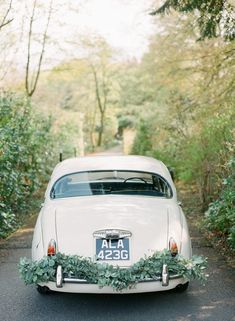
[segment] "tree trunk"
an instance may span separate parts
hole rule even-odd
[[[99,148],[102,144],[102,141],[104,129],[104,119],[105,113],[102,112],[101,114],[100,125],[98,139],[97,145]]]

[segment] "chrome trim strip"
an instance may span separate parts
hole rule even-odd
[[[97,283],[89,282],[85,279],[81,279],[71,278],[65,277],[63,280],[64,283],[81,284],[95,284]],[[143,280],[137,283],[154,282],[162,281],[162,276],[156,276],[156,278],[150,278]],[[175,275],[169,276],[169,280],[173,280],[175,279],[182,278],[182,276],[177,274]]]
[[[64,278],[63,281],[65,283],[69,283],[84,284],[96,284],[94,283],[86,281],[88,280],[83,279],[67,278]]]
[[[102,230],[99,230],[94,232],[93,235],[95,238],[108,239],[117,239],[131,237],[132,235],[132,233],[130,231],[117,229],[106,229]]]

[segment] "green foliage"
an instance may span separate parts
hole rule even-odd
[[[61,64],[46,74],[44,79],[34,96],[34,100],[41,110],[50,111],[55,119],[55,130],[67,127],[67,131],[70,136],[70,140],[66,139],[63,150],[66,156],[72,156],[69,146],[78,147],[79,142],[83,141],[86,151],[92,151],[97,146],[100,135],[102,145],[106,145],[115,134],[117,126],[116,113],[118,112],[119,90],[118,74],[121,63],[116,63],[111,58],[112,54],[112,50],[106,43],[102,41],[87,39],[87,43],[83,43],[86,57],[69,61]],[[66,136],[66,129],[63,134]]]
[[[120,114],[119,116],[118,114],[118,129],[121,130],[125,129],[126,128],[133,128],[135,123],[135,119],[133,115],[124,115]]]
[[[63,160],[67,158],[74,157],[79,155],[78,139],[79,135],[79,128],[77,122],[76,116],[79,117],[77,114],[74,118],[69,121],[60,125],[59,128],[58,132],[54,135],[55,141],[53,145],[56,152],[57,157],[61,151],[62,152]],[[59,161],[58,157],[55,162]]]
[[[8,233],[10,231],[14,229],[15,223],[15,214],[11,212],[11,209],[7,207],[4,203],[0,203],[0,238],[3,237],[5,237]]]
[[[176,118],[172,121],[169,116],[159,124],[159,120],[151,116],[140,122],[132,151],[132,153],[152,156],[165,162],[167,166],[175,168],[177,178],[189,184],[196,184],[201,198],[202,206],[205,209],[210,202],[218,195],[223,178],[226,173],[224,166],[233,152],[235,115],[232,109],[226,113],[217,113],[208,119],[205,117],[200,124],[192,124],[196,127],[188,132],[184,128],[184,123],[178,123]]]
[[[191,135],[180,149],[179,161],[182,163],[178,165],[181,178],[189,182],[196,182],[198,186],[205,205],[217,194],[225,171],[223,166],[231,155],[231,151],[230,147],[234,140],[233,133],[233,129],[235,121],[235,115],[231,113],[216,115],[208,120],[205,120],[201,129]]]
[[[143,102],[144,119],[138,127],[133,149],[136,154],[150,155],[163,161],[170,167],[174,167],[176,178],[197,190],[200,197],[200,204],[203,210],[207,209],[209,204],[218,198],[212,206],[211,213],[208,223],[213,225],[212,230],[227,235],[230,243],[234,242],[234,229],[231,217],[232,213],[228,205],[232,198],[231,189],[223,195],[224,201],[221,201],[220,191],[224,191],[225,187],[222,183],[228,175],[228,170],[225,165],[234,154],[235,101],[234,90],[235,80],[234,65],[234,41],[226,41],[234,39],[235,25],[229,1],[213,1],[171,0],[163,2],[162,7],[153,13],[167,13],[173,9],[177,11],[170,15],[166,15],[161,19],[163,32],[153,37],[148,51],[143,58],[140,64],[139,79],[144,79],[142,86],[151,95],[141,95],[147,98]],[[219,38],[197,41],[199,34],[195,22],[196,18],[199,25],[201,39],[223,36]],[[143,119],[143,114],[136,108],[139,119]],[[185,13],[183,17],[176,12]]]
[[[187,13],[196,12],[195,17],[200,31],[201,39],[217,37],[222,34],[224,38],[231,41],[235,39],[235,23],[234,12],[235,8],[232,4],[227,1],[215,0],[217,1],[205,0],[166,0],[162,6],[158,9],[152,12],[151,15],[166,13],[171,9],[175,10],[182,13]]]
[[[0,184],[0,237],[4,237],[14,227],[14,223],[19,220],[27,211],[31,203],[32,195],[39,187],[42,181],[47,180],[47,172],[50,165],[51,150],[50,147],[50,130],[51,124],[50,120],[46,119],[37,113],[33,113],[32,107],[27,99],[10,93],[3,92],[0,96],[0,173],[1,177]]]
[[[209,230],[214,231],[218,234],[218,232],[226,236],[229,242],[233,249],[235,249],[235,210],[234,212],[235,204],[235,157],[233,157],[227,165],[229,176],[223,181],[222,190],[219,198],[210,204],[208,211],[206,213],[206,219],[204,220],[204,224]]]
[[[137,129],[137,134],[135,138],[134,143],[132,150],[132,154],[147,155],[151,154],[152,148],[152,134],[151,127],[149,122],[145,120],[141,120]]]
[[[110,286],[117,291],[120,291],[124,289],[134,287],[136,283],[151,278],[153,279],[162,274],[162,265],[167,263],[170,274],[178,274],[188,279],[188,280],[197,279],[203,282],[206,280],[207,276],[205,273],[205,269],[207,265],[207,260],[202,257],[195,256],[191,259],[186,259],[178,255],[177,257],[172,257],[168,249],[161,252],[157,252],[152,256],[143,258],[130,267],[125,269],[115,266],[109,264],[93,262],[90,258],[86,258],[74,255],[73,256],[69,256],[59,253],[51,257],[45,257],[39,261],[33,262],[25,258],[21,258],[19,265],[19,270],[21,278],[24,280],[25,284],[37,284],[41,282],[55,281],[56,271],[57,266],[61,265],[64,274],[89,281],[89,282],[97,284],[99,287]]]

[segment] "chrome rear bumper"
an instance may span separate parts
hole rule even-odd
[[[182,278],[182,276],[177,274],[171,275],[169,273],[168,268],[166,264],[163,264],[162,274],[153,278],[147,278],[137,283],[155,282],[156,281],[160,281],[162,286],[167,287],[169,284],[169,280],[174,280]],[[56,287],[58,288],[62,288],[64,283],[73,284],[95,284],[84,279],[80,279],[71,277],[63,277],[62,267],[58,265],[57,269],[56,278]]]

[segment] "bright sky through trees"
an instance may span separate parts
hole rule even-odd
[[[125,55],[129,57],[133,56],[139,58],[142,56],[143,52],[147,49],[148,43],[148,36],[153,33],[153,26],[151,22],[151,18],[148,13],[152,1],[148,0],[87,0],[82,4],[78,14],[74,13],[66,16],[63,18],[68,22],[72,20],[75,26],[77,25],[78,33],[97,33],[103,36],[114,47],[120,48],[124,51]],[[77,0],[71,0],[72,3]]]
[[[121,56],[124,58],[136,57],[138,60],[148,48],[148,39],[150,35],[154,33],[154,26],[152,20],[157,20],[152,18],[149,14],[151,7],[152,0],[59,0],[53,1],[54,12],[52,15],[48,32],[49,38],[45,57],[57,57],[59,61],[64,58],[70,59],[69,52],[74,55],[79,54],[78,44],[82,36],[86,37],[95,34],[102,36],[109,44],[122,52]],[[27,34],[27,19],[29,16],[32,4],[31,0],[14,0],[14,4],[12,12],[14,19],[9,29],[14,33],[20,33],[23,25],[24,33]],[[43,15],[39,13],[34,22],[34,33],[40,33],[43,25],[46,14],[47,0],[37,0],[37,6],[43,13],[43,6],[45,11]],[[23,56],[24,36],[21,40],[21,47],[18,53],[18,60],[22,61],[20,53],[21,51]],[[37,51],[37,47],[35,43],[35,52]],[[48,62],[45,61],[48,68]]]
[[[76,58],[84,54],[81,44],[81,38],[87,38],[88,39],[95,36],[102,36],[113,47],[118,51],[118,59],[123,60],[135,57],[139,60],[147,50],[149,36],[153,34],[156,28],[152,21],[157,19],[149,16],[152,0],[53,0],[53,10],[48,30],[48,36],[43,60],[42,69],[49,69],[62,61]],[[32,11],[33,0],[13,0],[11,14],[14,18],[5,33],[0,36],[6,37],[7,41],[11,38],[11,52],[8,51],[6,59],[10,60],[9,65],[14,59],[14,69],[22,72],[25,68],[25,61],[29,22],[29,18]],[[33,27],[34,39],[31,46],[32,60],[37,56],[41,49],[40,36],[45,24],[45,20],[47,16],[48,4],[48,0],[37,0],[37,7]]]

